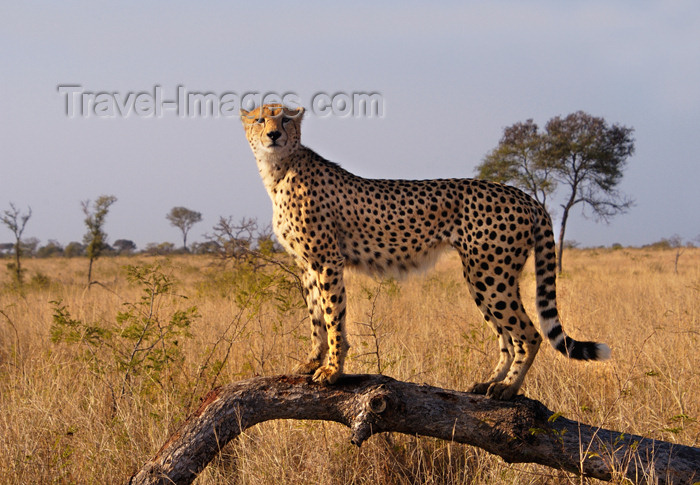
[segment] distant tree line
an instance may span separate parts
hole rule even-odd
[[[193,254],[218,254],[221,248],[217,242],[209,240],[191,243],[186,252],[183,247],[178,247],[171,242],[149,242],[140,250],[133,241],[128,239],[119,239],[110,244],[104,243],[101,256],[136,255]],[[20,253],[21,257],[40,258],[63,257],[72,258],[87,256],[87,244],[75,241],[70,242],[64,246],[59,242],[50,238],[46,244],[40,246],[40,240],[33,237],[22,239]],[[15,243],[0,243],[0,257],[10,258],[15,256]],[[257,240],[257,236],[253,239]]]
[[[117,239],[111,245],[107,241],[107,235],[104,230],[104,224],[110,208],[118,199],[114,196],[102,195],[92,203],[89,199],[80,203],[85,217],[85,224],[88,230],[81,242],[73,241],[64,246],[55,239],[49,239],[45,245],[40,246],[40,240],[34,237],[21,238],[32,213],[30,207],[25,215],[10,202],[10,209],[4,211],[0,216],[0,221],[15,235],[15,242],[0,243],[0,256],[19,255],[42,258],[59,256],[70,257],[94,256],[133,254],[139,253],[137,246],[131,239]],[[181,207],[175,207],[165,216],[172,224],[181,229],[184,237],[183,249],[178,250],[173,243],[149,243],[140,253],[169,253],[181,251],[189,252],[186,241],[187,234],[194,223],[201,221],[201,213]],[[201,244],[196,244],[192,247],[202,252]]]
[[[39,258],[64,257],[69,258],[86,257],[86,245],[77,241],[73,241],[64,246],[55,240],[51,239],[44,245],[40,245],[40,241],[35,238],[26,238],[21,241],[21,253],[22,257]],[[152,242],[139,249],[133,241],[126,239],[119,239],[110,244],[106,244],[103,253],[104,257],[131,255],[161,255],[186,254],[183,249],[170,242]],[[208,240],[192,243],[186,253],[200,255],[218,255],[227,249],[229,256],[233,257],[237,251],[231,249],[231,246],[242,248],[248,247],[252,248],[257,247],[256,242],[269,240],[276,250],[280,250],[270,234],[257,234],[250,240],[244,238],[227,243]],[[694,240],[683,241],[679,244],[676,239],[677,235],[639,246],[644,249],[664,250],[682,248],[693,248],[700,244],[700,236]],[[15,243],[0,243],[0,258],[14,258]],[[581,243],[567,239],[564,243],[565,249],[581,248]],[[619,243],[612,243],[609,248],[620,249],[626,246]],[[203,236],[207,238],[214,237],[214,234]]]
[[[87,285],[92,285],[92,271],[95,261],[103,256],[142,254],[150,255],[187,254],[212,254],[223,260],[243,260],[254,250],[269,251],[281,251],[281,247],[274,242],[270,225],[260,228],[256,219],[244,218],[235,223],[231,217],[226,218],[222,217],[209,234],[204,235],[204,241],[187,244],[187,236],[193,225],[202,221],[202,213],[179,206],[174,208],[165,216],[171,225],[179,229],[183,239],[183,246],[179,249],[172,242],[150,243],[140,250],[131,239],[118,239],[110,244],[104,227],[110,208],[118,199],[113,195],[102,195],[93,201],[87,200],[80,203],[85,217],[84,222],[87,230],[81,242],[73,241],[64,246],[54,239],[49,239],[46,245],[40,246],[40,240],[34,237],[22,238],[23,234],[32,215],[31,207],[25,214],[10,202],[10,208],[0,213],[0,222],[13,232],[15,242],[0,243],[0,257],[12,257],[13,261],[7,264],[7,268],[11,273],[16,284],[21,287],[23,278],[22,258],[77,257],[88,257]]]

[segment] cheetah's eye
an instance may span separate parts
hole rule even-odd
[[[258,124],[263,124],[265,121],[265,119],[263,118],[259,118],[254,121]]]
[[[287,122],[291,121],[291,118],[285,117],[283,117],[282,120],[282,124],[286,124]]]

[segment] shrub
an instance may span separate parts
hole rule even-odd
[[[191,337],[189,330],[191,323],[199,316],[197,308],[192,306],[183,310],[165,310],[172,308],[172,304],[165,305],[163,300],[186,298],[173,293],[174,282],[157,263],[140,266],[131,265],[125,266],[127,279],[142,288],[142,297],[137,301],[124,303],[125,310],[117,313],[113,322],[107,324],[100,322],[87,323],[73,317],[61,300],[53,301],[53,322],[50,332],[52,342],[77,345],[81,350],[76,357],[88,362],[93,371],[104,378],[117,401],[126,394],[134,392],[151,392],[156,385],[162,386],[165,378],[183,362],[181,341]]]

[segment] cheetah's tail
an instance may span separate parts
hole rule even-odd
[[[580,360],[605,360],[610,358],[611,350],[607,344],[588,341],[577,341],[568,336],[564,331],[559,318],[556,303],[556,260],[554,239],[550,216],[543,209],[534,224],[535,242],[535,263],[537,290],[536,305],[539,317],[541,331],[546,335],[554,348],[569,358]]]

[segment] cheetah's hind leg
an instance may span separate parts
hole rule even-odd
[[[475,382],[469,390],[469,392],[484,395],[488,394],[489,389],[494,383],[502,381],[506,376],[515,357],[515,350],[510,335],[501,328],[494,327],[490,325],[498,336],[499,341],[500,355],[499,362],[489,378],[486,382]]]

